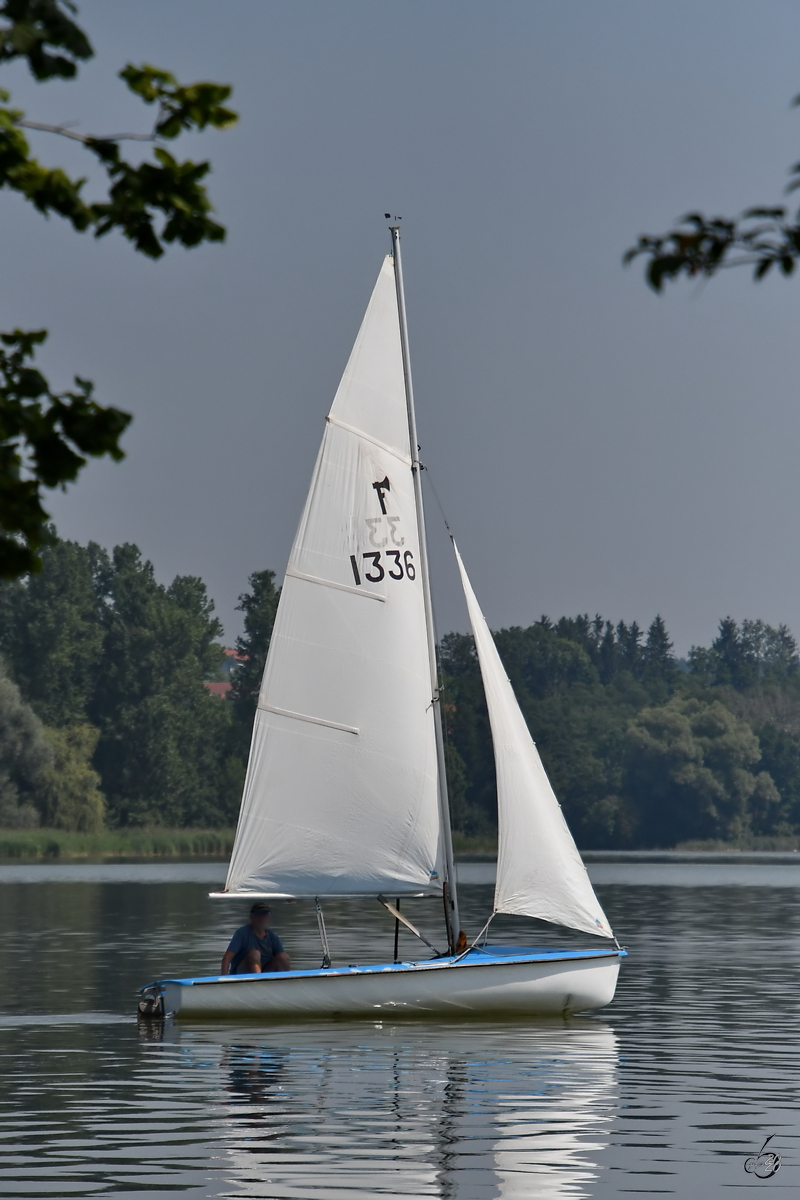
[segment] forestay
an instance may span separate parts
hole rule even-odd
[[[286,574],[257,708],[240,818],[226,885],[227,892],[270,895],[410,894],[441,889],[436,753],[407,416],[393,262],[386,258],[330,413]]]
[[[454,542],[484,686],[494,746],[497,780],[499,839],[494,911],[533,917],[609,938],[614,935],[596,896],[526,724]]]

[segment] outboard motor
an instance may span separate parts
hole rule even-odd
[[[140,993],[140,997],[137,1008],[137,1015],[138,1019],[157,1020],[164,1019],[165,1013],[163,991],[153,986],[143,988]]]

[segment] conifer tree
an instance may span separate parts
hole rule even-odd
[[[235,728],[233,753],[246,762],[258,696],[275,620],[281,589],[275,587],[275,571],[265,569],[251,574],[248,579],[249,591],[240,595],[237,610],[244,614],[244,633],[236,640],[237,664],[232,675],[231,698],[233,703]]]

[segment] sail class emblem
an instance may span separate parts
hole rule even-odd
[[[387,475],[383,480],[374,482],[371,487],[376,491],[380,505],[382,514],[386,516],[387,512],[385,501],[385,493],[387,493],[392,489]]]

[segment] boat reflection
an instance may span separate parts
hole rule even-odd
[[[524,1197],[589,1197],[600,1172],[598,1157],[607,1146],[609,1129],[617,1109],[617,1050],[615,1037],[609,1028],[583,1029],[569,1046],[567,1054],[541,1061],[540,1088],[533,1094],[513,1093],[496,1095],[494,1121],[498,1136],[494,1151],[498,1196],[512,1200]]]
[[[334,1196],[339,1200],[378,1194],[480,1200],[484,1197],[589,1197],[600,1170],[598,1157],[607,1144],[609,1127],[617,1104],[618,1043],[610,1027],[590,1018],[523,1027],[511,1023],[488,1029],[484,1024],[451,1029],[429,1025],[338,1025],[235,1029],[165,1026],[164,1040],[179,1041],[182,1055],[219,1063],[219,1146],[225,1162],[218,1164],[236,1196]]]
[[[234,1103],[265,1106],[280,1098],[286,1055],[267,1047],[255,1045],[234,1045],[224,1051],[221,1061],[223,1083]]]

